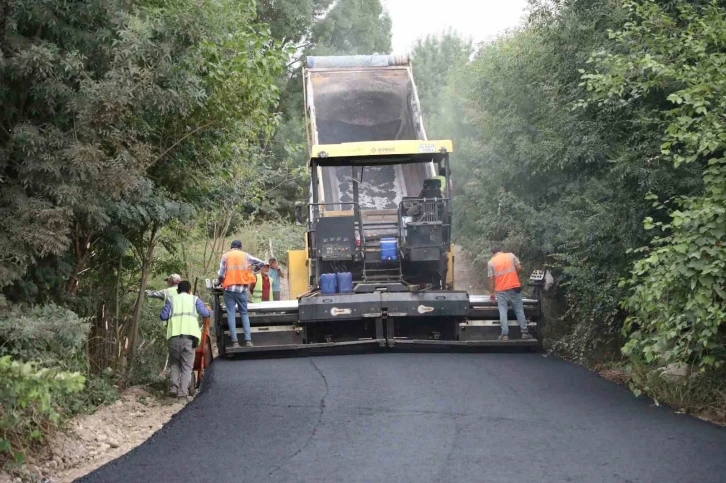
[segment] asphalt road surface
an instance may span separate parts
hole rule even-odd
[[[670,411],[574,365],[536,353],[389,353],[264,360],[216,360],[206,377],[207,389],[146,443],[84,478],[89,482],[436,482],[726,482],[726,429]]]

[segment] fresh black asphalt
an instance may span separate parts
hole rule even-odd
[[[373,354],[258,360],[216,360],[205,376],[206,389],[146,443],[81,480],[89,482],[491,482],[726,482],[726,429],[669,410],[601,378],[583,368],[539,353],[385,353]]]

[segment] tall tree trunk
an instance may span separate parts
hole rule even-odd
[[[140,283],[129,332],[127,367],[127,375],[133,365],[136,354],[136,344],[138,335],[138,331],[141,319],[146,287],[149,274],[153,259],[153,255],[157,241],[158,227],[155,223],[152,227],[148,243],[144,252],[143,252]]]

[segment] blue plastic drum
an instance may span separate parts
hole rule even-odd
[[[398,260],[398,255],[397,238],[381,238],[380,242],[381,254],[381,261],[393,261]]]
[[[320,283],[320,287],[322,294],[332,294],[336,293],[336,274],[332,273],[321,274]]]
[[[338,292],[341,293],[353,293],[353,278],[351,272],[336,273]]]

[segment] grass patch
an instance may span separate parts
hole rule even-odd
[[[613,363],[595,367],[596,372],[602,377],[618,384],[629,386],[637,396],[641,394],[651,397],[657,404],[663,404],[680,413],[687,413],[720,425],[726,425],[726,368],[704,373],[695,372],[690,375],[680,375],[665,371],[642,366],[630,366],[623,363]]]

